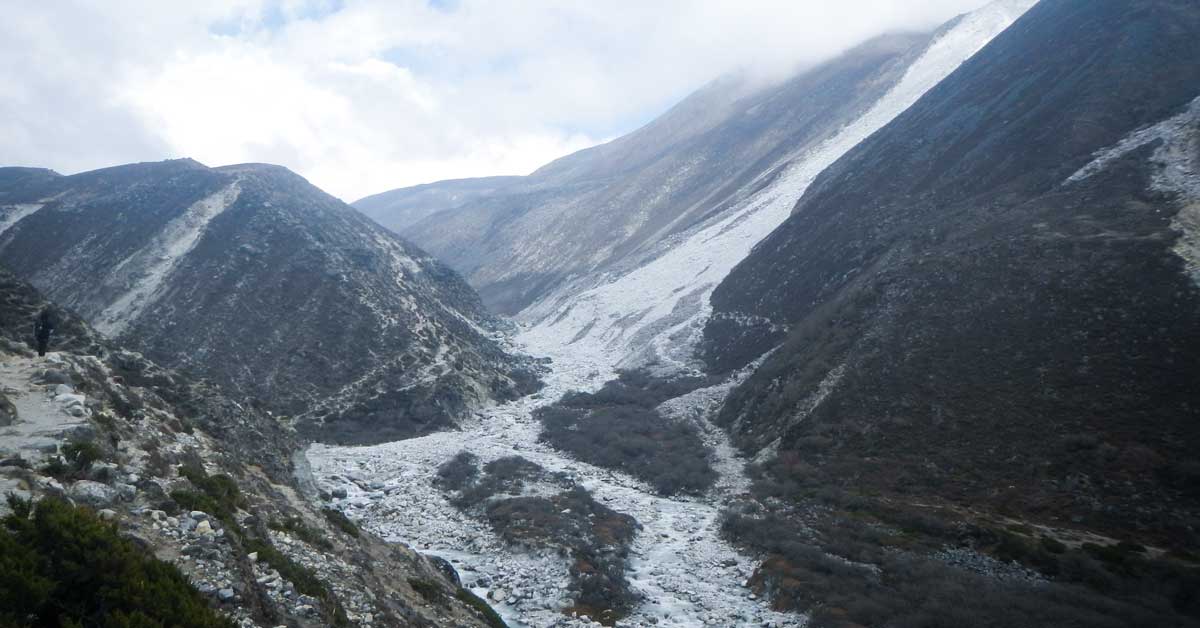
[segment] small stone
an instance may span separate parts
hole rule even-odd
[[[347,498],[348,494],[347,490],[343,488],[336,488],[331,493],[333,497],[339,499],[343,499]]]
[[[116,518],[116,512],[111,509],[103,509],[97,512],[99,517],[103,520],[110,521]]]
[[[205,535],[209,535],[213,533],[213,529],[209,521],[206,519],[200,521],[196,524],[195,531],[198,534]]]
[[[209,518],[208,514],[202,511],[191,511],[189,514],[190,518],[197,521],[204,520]]]
[[[257,562],[258,560],[258,553],[256,552],[252,552],[247,555],[248,560],[249,560],[253,563]]]
[[[231,588],[223,588],[218,591],[218,597],[223,601],[228,601],[232,600],[235,596],[235,591]]]

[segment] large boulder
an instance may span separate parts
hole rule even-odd
[[[72,484],[66,493],[75,502],[97,508],[107,507],[118,500],[118,492],[104,483],[88,480],[81,480]]]

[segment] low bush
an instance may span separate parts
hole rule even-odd
[[[268,526],[273,529],[290,533],[311,546],[328,551],[333,549],[333,544],[322,532],[306,524],[300,516],[290,516],[283,519],[272,519],[268,522]]]
[[[939,522],[931,513],[918,516],[898,506],[842,497],[789,509],[776,502],[777,509],[761,507],[726,513],[721,526],[724,538],[766,556],[751,582],[757,591],[770,596],[775,607],[810,612],[813,626],[1070,626],[1129,627],[1149,625],[1200,626],[1200,608],[1196,602],[1200,575],[1194,567],[1169,561],[1149,561],[1135,544],[1071,548],[1049,537],[1031,538],[1008,530]],[[1023,578],[990,578],[952,566],[932,557],[938,548],[965,543],[1004,562],[1016,562],[1052,577],[1052,582],[1032,582]],[[854,511],[831,505],[839,503],[853,505]]]
[[[186,628],[232,628],[236,624],[215,611],[177,568],[154,557],[117,534],[115,526],[101,520],[90,511],[54,498],[43,499],[35,505],[10,498],[13,513],[0,521],[0,626],[93,626],[105,628],[137,628],[159,626]]]
[[[457,598],[468,606],[476,611],[484,620],[490,628],[508,628],[507,625],[496,611],[482,599],[477,596],[469,590],[463,587],[459,587],[456,594]]]
[[[633,517],[612,510],[594,500],[586,490],[578,487],[551,497],[521,497],[495,501],[489,504],[487,511],[488,522],[501,536],[510,541],[541,547],[557,548],[570,555],[573,561],[569,571],[572,581],[571,589],[575,594],[575,605],[566,611],[587,615],[609,626],[632,611],[639,599],[625,576],[627,554],[639,524]]]
[[[185,489],[175,490],[170,493],[171,498],[183,509],[203,511],[221,520],[231,527],[236,527],[234,512],[245,503],[236,481],[230,476],[225,474],[209,475],[200,465],[182,465],[178,470],[180,475],[188,480],[198,491],[190,491]]]
[[[412,589],[427,601],[436,604],[441,604],[445,601],[445,596],[441,587],[433,581],[416,578],[409,578],[408,583]]]
[[[62,450],[63,458],[73,467],[73,471],[78,474],[83,474],[87,472],[94,463],[102,459],[103,455],[103,451],[96,445],[90,442],[73,442],[63,446]]]
[[[444,489],[460,492],[451,502],[464,511],[482,507],[480,513],[500,536],[511,543],[554,549],[572,557],[571,575],[575,604],[566,611],[588,615],[610,626],[629,612],[639,600],[625,577],[627,555],[638,525],[633,517],[614,511],[599,503],[582,487],[574,487],[552,496],[519,496],[527,481],[552,481],[565,485],[563,478],[554,476],[535,463],[517,456],[504,457],[485,464],[481,474],[474,456],[463,452],[442,465],[435,483]],[[517,497],[497,497],[507,494]]]
[[[458,487],[459,495],[452,500],[455,506],[463,510],[467,510],[479,505],[498,494],[519,494],[526,480],[549,477],[542,467],[520,456],[508,456],[490,462],[484,466],[484,475],[480,476],[477,469],[465,475],[466,480],[440,483],[443,488],[453,485]],[[465,452],[459,454],[446,464],[451,465],[456,477],[462,474],[461,466],[467,464],[474,470],[474,456],[467,454],[470,458],[463,458]]]
[[[354,538],[358,538],[361,534],[357,525],[343,513],[338,510],[330,508],[323,508],[322,513],[330,523],[348,535]]]
[[[709,453],[694,424],[667,420],[655,408],[664,401],[693,390],[704,382],[699,379],[677,380],[660,380],[640,372],[625,372],[619,379],[607,383],[598,393],[569,393],[558,403],[538,410],[535,414],[544,427],[539,439],[588,463],[628,473],[650,484],[661,494],[701,494],[712,486],[718,476],[709,463]]]
[[[460,491],[477,478],[479,471],[476,461],[477,457],[469,452],[463,451],[438,467],[434,482],[437,487],[449,491]]]
[[[335,626],[349,626],[350,622],[341,603],[329,588],[310,570],[289,558],[265,540],[253,538],[246,540],[246,548],[248,552],[256,553],[259,559],[278,572],[282,578],[292,583],[298,592],[320,600],[327,614],[326,618]]]

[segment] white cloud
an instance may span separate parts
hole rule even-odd
[[[702,83],[735,68],[749,66],[774,75],[824,58],[885,30],[928,29],[984,0],[845,0],[841,1],[593,0],[448,1],[390,0],[235,0],[201,3],[166,3],[150,0],[92,3],[61,0],[6,7],[0,39],[0,164],[42,165],[71,172],[131,161],[189,156],[211,165],[253,161],[279,162],[347,200],[395,187],[446,178],[527,173],[553,158],[603,140],[653,116]]]

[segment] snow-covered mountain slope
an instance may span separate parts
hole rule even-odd
[[[599,286],[579,292],[572,286],[556,291],[522,312],[521,318],[533,324],[529,335],[537,338],[538,346],[553,348],[553,353],[580,352],[600,357],[605,365],[625,367],[648,366],[672,370],[695,368],[693,353],[710,311],[709,300],[714,289],[760,240],[783,222],[816,176],[848,151],[901,113],[1017,18],[1034,0],[1005,0],[964,16],[941,31],[908,65],[900,79],[855,119],[831,133],[829,137],[811,146],[801,145],[779,165],[763,172],[739,194],[744,198],[705,222],[658,244],[656,255],[638,268],[606,275]]]
[[[711,83],[641,129],[608,143],[562,158],[487,195],[472,195],[469,201],[437,213],[400,231],[464,274],[488,304],[501,313],[512,314],[566,284],[581,280],[589,287],[593,278],[619,265],[636,266],[661,241],[718,214],[743,197],[747,189],[801,148],[815,145],[858,116],[899,79],[907,65],[929,39],[929,33],[883,36],[781,83],[767,86],[743,76],[730,76]],[[425,194],[441,188],[438,184],[390,194]],[[395,224],[395,218],[367,209],[383,225]],[[446,182],[444,193],[453,195],[465,182]]]
[[[528,393],[536,386],[532,371],[500,347],[498,323],[488,314],[473,291],[454,272],[283,168],[262,164],[209,168],[188,159],[117,167],[66,177],[11,171],[0,200],[0,261],[109,335],[159,361],[212,378],[238,397],[251,399],[276,412],[295,417],[320,437],[354,442],[387,440],[442,427],[479,405]]]

